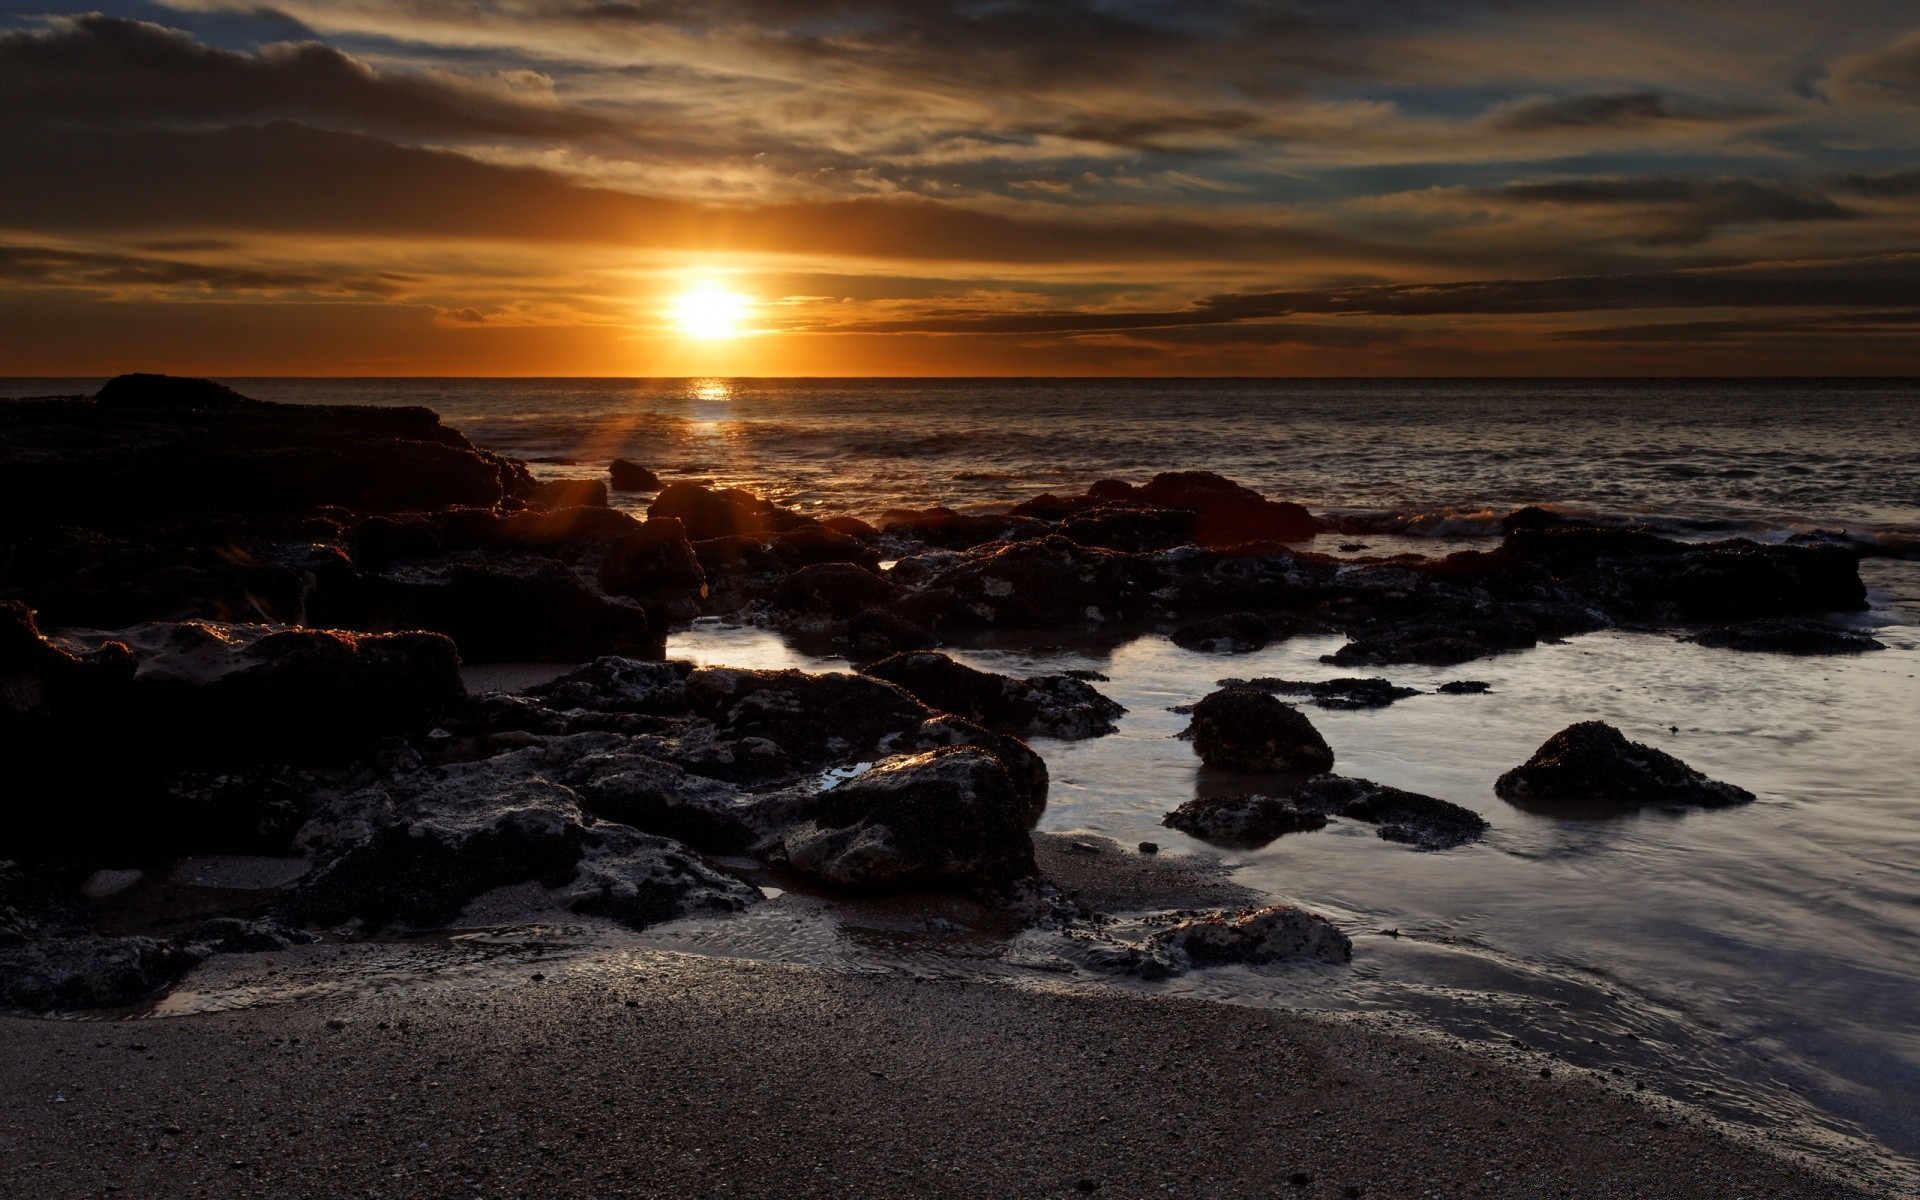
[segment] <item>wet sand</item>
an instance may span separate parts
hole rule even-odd
[[[1816,1197],[1854,1195],[1677,1111],[1528,1060],[1524,1068],[1385,1033],[1292,1014],[1164,997],[1073,995],[647,952],[464,988],[407,990],[142,1022],[0,1021],[0,1196],[643,1196],[708,1197],[1343,1196]]]

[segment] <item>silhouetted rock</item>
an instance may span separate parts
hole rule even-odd
[[[871,524],[856,517],[841,515],[821,519],[819,523],[822,528],[854,538],[868,544],[876,542],[880,536],[879,531]]]
[[[957,746],[886,760],[856,778],[793,800],[780,814],[781,831],[762,844],[761,851],[785,866],[826,882],[860,888],[943,885],[990,892],[1036,873],[1023,803],[997,756],[977,747]]]
[[[1555,802],[1588,801],[1614,805],[1662,804],[1719,807],[1751,802],[1754,794],[1733,785],[1711,780],[1679,760],[1655,748],[1627,740],[1620,731],[1601,721],[1586,721],[1567,727],[1547,740],[1528,762],[1503,774],[1496,782],[1495,792],[1508,801],[1551,807]]]
[[[818,524],[806,524],[775,536],[769,546],[770,550],[791,568],[797,569],[816,564],[854,564],[870,572],[877,572],[880,556],[868,543],[850,534],[830,529]]]
[[[1328,823],[1324,813],[1300,808],[1284,798],[1263,795],[1239,794],[1224,796],[1201,797],[1183,803],[1163,818],[1162,824],[1205,841],[1233,847],[1259,848],[1286,834],[1321,829]]]
[[[1277,695],[1303,696],[1319,707],[1335,710],[1370,709],[1387,707],[1398,700],[1419,694],[1417,690],[1392,684],[1388,679],[1346,677],[1316,681],[1287,680],[1270,677],[1258,677],[1251,679],[1221,679],[1217,684],[1224,688],[1248,688]]]
[[[616,458],[609,465],[609,480],[612,490],[620,492],[655,492],[661,488],[661,481],[655,472],[640,464],[624,458]]]
[[[630,598],[662,622],[689,619],[698,614],[709,590],[705,572],[680,522],[669,517],[646,521],[610,547],[598,570],[601,587],[610,595]]]
[[[1387,786],[1369,780],[1326,774],[1310,779],[1297,790],[1292,801],[1303,810],[1345,817],[1379,826],[1378,835],[1386,840],[1408,844],[1424,850],[1448,849],[1479,839],[1490,826],[1475,812],[1447,801]]]
[[[849,674],[808,674],[798,671],[757,671],[728,668],[705,668],[690,673],[685,685],[692,712],[710,720],[732,738],[765,741],[794,765],[825,766],[881,749],[884,740],[911,731],[934,714],[905,691],[879,679]]]
[[[648,714],[669,714],[688,710],[683,665],[606,655],[582,665],[553,680],[526,690],[527,694],[555,708]]]
[[[891,574],[912,588],[894,609],[939,635],[950,629],[1052,629],[1094,626],[1146,615],[1150,596],[1141,564],[1131,556],[1078,545],[1056,536],[985,546],[954,556],[935,556],[898,563]]]
[[[780,533],[811,522],[811,518],[783,509],[743,489],[733,488],[715,490],[691,482],[675,482],[662,489],[648,508],[650,518],[676,518],[684,524],[689,538],[697,542],[713,538]]]
[[[883,537],[902,538],[930,547],[949,549],[965,549],[993,542],[1021,540],[1045,535],[1048,528],[1045,522],[1014,516],[960,514],[942,506],[924,510],[888,509],[881,517],[880,532]]]
[[[1185,920],[1153,935],[1148,945],[1197,967],[1231,964],[1259,964],[1297,960],[1342,963],[1351,959],[1351,940],[1326,918],[1297,906],[1284,904],[1232,914],[1221,913]]]
[[[1884,644],[1866,634],[1803,618],[1766,618],[1702,631],[1679,639],[1705,646],[1751,652],[1767,652],[1806,656],[1854,654],[1885,649]]]
[[[196,513],[267,514],[334,506],[359,514],[419,511],[458,505],[489,507],[532,494],[533,482],[523,466],[474,446],[427,409],[318,405],[285,405],[247,400],[213,383],[156,376],[124,376],[104,386],[99,400],[14,401],[0,406],[0,529],[66,526],[124,529]]]
[[[1196,752],[1208,766],[1229,770],[1253,772],[1330,771],[1334,760],[1332,750],[1307,718],[1296,709],[1263,692],[1246,689],[1226,689],[1212,694],[1195,704],[1189,730]]]
[[[1196,543],[1203,546],[1225,546],[1258,541],[1291,542],[1311,539],[1318,531],[1318,523],[1302,505],[1269,500],[1252,490],[1216,474],[1202,471],[1159,473],[1134,495],[1152,505],[1192,510],[1198,517],[1193,531]]]
[[[896,613],[882,609],[868,609],[857,614],[846,622],[842,635],[849,659],[856,663],[872,661],[896,652],[929,649],[939,646],[939,639],[922,627]]]
[[[790,572],[790,567],[757,536],[737,535],[693,542],[693,550],[707,580],[707,609],[716,613],[736,612],[759,600],[769,597]]]
[[[1453,695],[1484,694],[1488,693],[1492,690],[1491,684],[1485,681],[1473,680],[1457,680],[1442,684],[1435,691],[1440,694]]]
[[[773,592],[771,602],[776,609],[795,614],[813,614],[845,619],[888,603],[897,595],[897,589],[890,583],[864,567],[841,562],[830,562],[803,567],[784,579]]]
[[[551,508],[590,507],[604,508],[610,503],[607,482],[599,479],[565,478],[539,482],[528,497],[532,502]]]
[[[1225,615],[1188,622],[1175,629],[1171,636],[1175,644],[1184,648],[1209,653],[1248,653],[1265,647],[1273,638],[1273,629],[1266,619],[1254,613],[1231,613]]]
[[[1132,553],[1147,553],[1195,543],[1200,518],[1193,512],[1183,509],[1124,506],[1096,506],[1079,511],[1061,523],[1057,534],[1079,544]]]
[[[999,732],[1025,736],[1048,736],[1082,740],[1114,731],[1113,720],[1125,712],[1123,707],[1103,696],[1085,682],[1065,676],[1042,676],[1031,682],[973,668],[935,651],[896,654],[860,668],[861,673],[896,683],[930,707],[965,718]]]

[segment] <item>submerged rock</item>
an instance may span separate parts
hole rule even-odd
[[[1497,794],[1510,801],[1551,807],[1555,802],[1594,801],[1618,805],[1664,804],[1721,807],[1753,802],[1755,795],[1737,786],[1710,779],[1664,751],[1628,740],[1619,730],[1601,721],[1586,721],[1567,727],[1547,740],[1528,762],[1501,775],[1494,786]]]
[[[947,712],[1005,734],[1082,739],[1113,732],[1115,719],[1126,710],[1082,680],[1063,675],[1040,676],[1028,681],[976,669],[935,651],[898,653],[860,668],[860,673],[894,682],[934,709]]]
[[[609,480],[612,490],[622,492],[654,492],[660,490],[661,482],[656,473],[643,465],[626,458],[615,458],[609,465]]]
[[[1454,695],[1485,694],[1491,692],[1492,688],[1489,682],[1477,680],[1457,680],[1441,684],[1436,690],[1437,694]]]
[[[1458,804],[1357,778],[1326,774],[1306,781],[1292,799],[1298,809],[1350,818],[1379,826],[1378,833],[1382,839],[1411,845],[1423,850],[1450,849],[1479,839],[1490,826],[1476,813]]]
[[[1249,680],[1225,679],[1218,681],[1222,688],[1246,688],[1279,695],[1305,696],[1318,707],[1337,710],[1384,708],[1400,699],[1420,694],[1416,689],[1394,685],[1388,679],[1346,677],[1317,681],[1288,680],[1269,677],[1257,677]]]
[[[1244,772],[1330,771],[1335,758],[1329,746],[1307,718],[1296,709],[1263,692],[1232,687],[1212,694],[1195,704],[1188,732],[1200,757],[1210,767]]]
[[[1808,619],[1783,617],[1763,619],[1709,629],[1679,639],[1709,647],[1752,652],[1767,652],[1806,656],[1854,654],[1885,649],[1884,644],[1866,634]]]
[[[1282,904],[1233,914],[1219,913],[1181,921],[1151,936],[1149,946],[1199,967],[1232,964],[1261,964],[1298,959],[1340,964],[1351,960],[1351,939],[1324,917],[1295,905]]]
[[[1273,640],[1274,632],[1269,620],[1252,613],[1234,613],[1186,623],[1175,629],[1171,636],[1172,641],[1183,648],[1209,653],[1248,653],[1263,648]]]
[[[863,888],[937,884],[995,891],[1036,873],[1033,851],[1024,816],[1026,808],[997,756],[977,747],[955,746],[883,761],[855,779],[782,803],[775,818],[782,827],[759,847],[775,861],[828,883]]]
[[[1259,848],[1286,834],[1322,829],[1329,819],[1323,812],[1303,808],[1282,797],[1250,794],[1201,797],[1183,803],[1163,818],[1162,824],[1208,842],[1235,847]]]

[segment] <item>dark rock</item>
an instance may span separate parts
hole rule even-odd
[[[1152,552],[1194,543],[1199,517],[1187,509],[1149,508],[1122,506],[1098,506],[1081,511],[1063,522],[1057,534],[1079,544],[1131,553]]]
[[[1476,813],[1457,804],[1361,779],[1327,774],[1309,780],[1299,788],[1292,800],[1302,810],[1345,817],[1379,826],[1379,837],[1428,850],[1450,849],[1479,839],[1490,826]]]
[[[688,707],[683,671],[672,664],[607,655],[582,665],[552,681],[526,689],[526,693],[555,708],[628,713],[657,714],[684,712]]]
[[[1048,769],[1043,758],[1018,737],[994,732],[978,724],[950,714],[939,714],[893,741],[890,748],[904,753],[928,750],[944,746],[974,746],[988,751],[1000,760],[1024,805],[1023,818],[1028,826],[1035,824],[1044,811],[1050,780]]]
[[[671,518],[658,518],[639,526],[611,546],[599,569],[600,586],[610,595],[630,598],[656,617],[657,624],[688,620],[697,615],[708,592],[707,576],[680,522]]]
[[[772,594],[771,603],[777,610],[798,614],[811,614],[847,619],[867,610],[886,605],[898,594],[896,587],[867,568],[843,562],[826,562],[800,568],[781,582]]]
[[[1284,904],[1232,914],[1220,913],[1182,921],[1154,934],[1148,946],[1182,959],[1196,967],[1230,964],[1256,964],[1301,960],[1342,963],[1351,959],[1351,940],[1324,917],[1297,906]]]
[[[297,831],[309,816],[318,784],[312,777],[282,764],[266,763],[257,766],[181,772],[166,783],[164,796],[151,815],[162,837],[200,853],[224,853],[278,855],[286,853]]]
[[[533,482],[523,466],[475,447],[428,409],[317,405],[284,405],[245,400],[208,381],[146,376],[117,378],[103,388],[100,400],[14,401],[0,407],[0,529],[82,526],[121,530],[197,513],[280,514],[332,505],[361,514],[419,511],[461,505],[489,507],[532,494]]]
[[[852,564],[871,572],[877,572],[880,556],[868,543],[847,533],[836,531],[817,524],[806,524],[773,537],[769,549],[791,568],[797,569],[819,564]]]
[[[870,661],[896,652],[931,649],[939,645],[939,640],[922,627],[896,613],[882,609],[868,609],[857,614],[847,621],[843,635],[850,660],[857,663]]]
[[[1311,539],[1318,533],[1318,522],[1300,505],[1269,500],[1254,491],[1209,471],[1167,472],[1155,476],[1135,494],[1140,499],[1157,506],[1191,510],[1198,516],[1194,529],[1194,541],[1201,546],[1226,546],[1252,542],[1293,542]]]
[[[1213,693],[1195,705],[1189,730],[1196,751],[1208,766],[1229,770],[1254,772],[1327,771],[1333,766],[1333,752],[1311,723],[1301,712],[1265,693],[1248,689],[1228,689]]]
[[[872,544],[879,539],[880,533],[873,525],[856,517],[842,515],[821,519],[820,524],[821,528],[856,539],[864,543]]]
[[[534,503],[551,508],[590,507],[605,508],[609,502],[607,482],[599,479],[565,478],[539,482],[528,498]]]
[[[1176,628],[1171,637],[1175,644],[1187,649],[1210,653],[1248,653],[1265,647],[1273,638],[1273,629],[1267,619],[1252,613],[1233,613],[1186,623]]]
[[[126,1005],[150,995],[182,975],[205,958],[205,952],[149,937],[113,937],[83,935],[33,941],[0,948],[0,1006],[42,1012],[59,1009],[79,1010]]]
[[[1485,681],[1473,680],[1457,680],[1442,684],[1435,690],[1440,694],[1452,695],[1483,694],[1491,692],[1491,684]]]
[[[879,750],[885,740],[918,728],[933,713],[904,690],[880,679],[854,674],[808,674],[798,671],[759,671],[711,667],[691,672],[685,686],[693,712],[711,721],[733,739],[764,739],[799,766],[826,766]]]
[[[624,458],[615,458],[609,465],[609,480],[612,490],[622,492],[655,492],[661,489],[661,481],[655,472],[643,465]]]
[[[1138,849],[1141,854],[1148,855],[1154,855],[1158,853],[1160,848],[1157,843],[1149,841],[1143,841],[1138,844]]]
[[[1615,805],[1667,804],[1718,807],[1752,802],[1753,794],[1737,786],[1711,780],[1679,760],[1655,748],[1629,741],[1620,731],[1601,721],[1588,721],[1572,725],[1549,738],[1528,762],[1501,775],[1495,785],[1496,793],[1509,801],[1550,807],[1557,802],[1592,801]]]
[[[1034,540],[984,546],[951,558],[933,558],[924,564],[904,559],[891,573],[911,589],[895,606],[895,611],[942,636],[950,629],[1049,629],[1089,627],[1145,615],[1151,586],[1151,568],[1132,556],[1077,545],[1062,538],[1049,536]]]
[[[233,954],[281,951],[296,945],[310,944],[318,939],[311,933],[285,926],[270,920],[249,920],[233,917],[217,917],[202,922],[189,931],[174,938],[173,942],[180,947],[203,954]]]
[[[1098,736],[1114,731],[1113,720],[1126,710],[1085,683],[1065,676],[1041,676],[1030,682],[970,667],[936,651],[899,653],[860,668],[861,673],[897,684],[931,707],[954,714],[999,732],[1025,736],[1049,736],[1077,739]]]
[[[788,565],[757,536],[740,535],[693,542],[694,552],[707,580],[708,591],[707,606],[710,611],[723,614],[739,611],[756,601],[769,597],[790,572]]]
[[[743,489],[733,488],[715,490],[690,482],[675,482],[662,489],[649,507],[649,516],[655,519],[669,517],[681,520],[689,537],[696,542],[714,538],[780,533],[810,523],[811,519],[781,508]]]
[[[1802,618],[1765,618],[1706,630],[1679,639],[1705,646],[1751,652],[1767,652],[1806,656],[1853,654],[1885,649],[1883,643],[1863,633]]]
[[[942,506],[925,510],[891,509],[882,514],[880,530],[882,536],[907,540],[924,546],[948,549],[964,549],[994,542],[1021,540],[1042,536],[1049,530],[1044,522],[1022,517],[967,514],[960,514]]]
[[[762,852],[789,867],[823,881],[851,887],[955,886],[992,892],[1036,873],[1022,802],[998,758],[983,749],[961,746],[886,760],[859,777],[790,802],[781,815],[782,830],[762,844]]]
[[[1323,813],[1298,807],[1286,799],[1262,795],[1241,794],[1197,798],[1182,804],[1163,818],[1162,824],[1208,842],[1237,847],[1258,848],[1285,834],[1321,829],[1328,823]]]
[[[562,777],[572,781],[582,807],[594,817],[679,841],[705,852],[732,854],[744,852],[757,838],[750,799],[734,785],[690,774],[678,766],[637,752],[614,750],[607,753],[585,755],[564,768]]]
[[[1333,710],[1372,709],[1387,707],[1398,700],[1419,694],[1416,689],[1394,685],[1388,679],[1346,677],[1317,681],[1301,681],[1264,677],[1249,679],[1221,679],[1218,686],[1225,688],[1247,688],[1278,695],[1306,696],[1316,706]]]

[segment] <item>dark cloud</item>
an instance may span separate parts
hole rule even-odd
[[[1715,123],[1744,120],[1765,114],[1763,110],[1741,106],[1719,105],[1656,91],[1643,90],[1562,97],[1528,102],[1502,112],[1493,122],[1494,128],[1514,133],[1549,133],[1596,130],[1631,130],[1663,125]]]
[[[1920,329],[1920,310],[1862,314],[1847,313],[1771,318],[1750,318],[1623,325],[1568,331],[1555,335],[1559,340],[1595,343],[1663,343],[1676,344],[1766,342],[1785,338],[1830,337],[1844,334],[1851,339],[1892,337],[1910,340]]]
[[[399,294],[410,280],[393,274],[331,274],[301,270],[280,270],[210,264],[135,255],[41,247],[0,245],[0,282],[102,289],[131,288],[231,292],[305,292],[318,294],[390,297]]]
[[[1851,58],[1837,65],[1832,79],[1843,91],[1862,92],[1907,102],[1920,103],[1920,30],[1916,30],[1881,49]]]
[[[359,129],[440,138],[566,138],[608,133],[616,127],[605,118],[514,95],[505,87],[437,75],[379,72],[337,49],[314,42],[271,45],[251,54],[209,47],[180,32],[148,23],[91,14],[61,20],[47,29],[0,32],[0,123],[80,122],[115,125],[249,121],[287,117]]]
[[[15,171],[12,186],[0,191],[0,226],[58,232],[137,232],[144,235],[212,230],[385,237],[525,240],[710,251],[794,252],[919,261],[1031,262],[1179,260],[1328,253],[1357,245],[1324,232],[1281,225],[1137,215],[1096,219],[992,213],[913,197],[814,201],[726,208],[589,186],[545,170],[485,163],[450,151],[398,145],[372,137],[280,122],[205,131],[0,131],[0,153]]]
[[[1854,174],[1845,178],[1844,185],[1847,189],[1859,195],[1876,199],[1902,199],[1920,196],[1920,169],[1877,174]]]
[[[1510,206],[1532,207],[1547,206],[1611,211],[1621,219],[1631,240],[1650,245],[1688,244],[1703,240],[1720,227],[1757,224],[1843,221],[1859,215],[1817,190],[1798,184],[1739,178],[1692,179],[1607,177],[1512,183],[1475,192],[1482,199]]]
[[[1920,306],[1920,255],[1822,264],[1519,280],[1468,281],[1440,284],[1389,285],[1205,297],[1188,308],[1160,311],[1011,313],[977,317],[929,316],[896,320],[852,322],[829,327],[826,331],[855,333],[1060,334],[1215,326],[1313,316],[1383,317],[1506,316],[1681,308],[1781,308],[1818,307],[1876,309]]]

